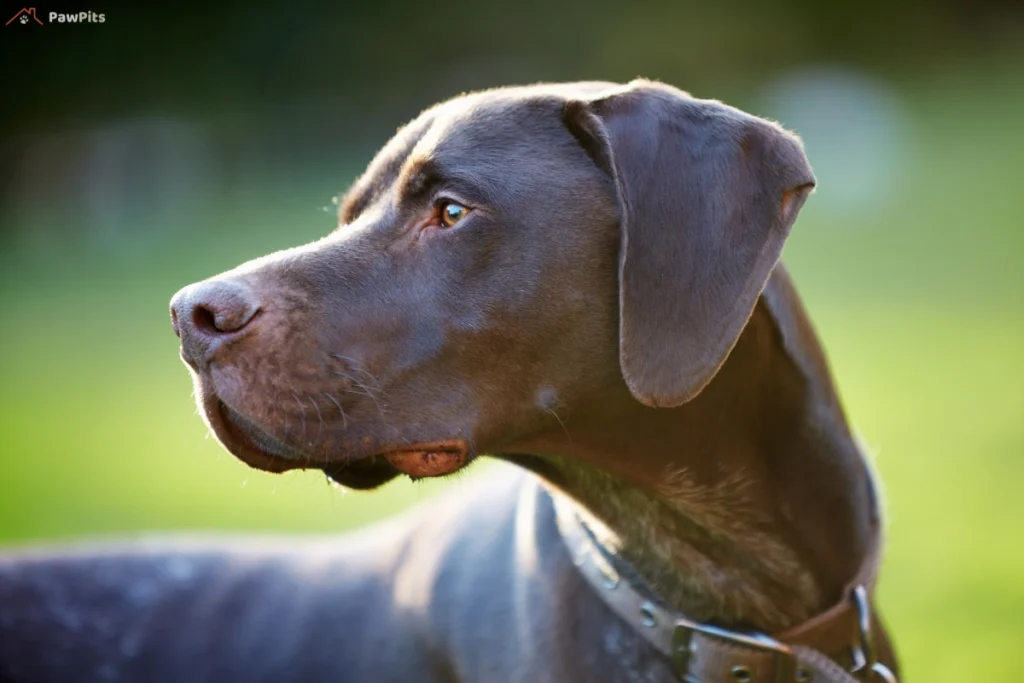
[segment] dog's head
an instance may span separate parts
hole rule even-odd
[[[381,151],[341,205],[338,230],[316,243],[266,256],[179,291],[171,302],[172,316],[205,418],[222,443],[242,460],[262,469],[321,468],[339,482],[358,489],[377,486],[400,472],[423,477],[455,471],[481,452],[502,452],[571,418],[574,407],[626,392],[650,407],[676,406],[692,398],[710,381],[736,341],[780,253],[785,238],[814,179],[798,141],[776,126],[713,101],[698,100],[664,85],[642,81],[623,86],[592,83],[502,89],[467,95],[434,107],[403,128]]]

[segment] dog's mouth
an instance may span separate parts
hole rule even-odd
[[[426,444],[415,444],[401,449],[389,451],[362,459],[324,465],[320,467],[330,480],[352,489],[374,489],[397,475],[404,473],[414,480],[451,474],[465,467],[472,460],[468,443],[462,440],[449,441]]]
[[[303,453],[266,433],[252,421],[240,414],[218,398],[218,409],[226,430],[231,436],[233,441],[242,442],[250,449],[255,449],[266,455],[287,460],[299,460],[306,457]]]
[[[461,440],[449,440],[449,441],[424,444],[415,444],[410,447],[386,452],[382,456],[396,469],[415,479],[448,475],[458,471],[469,462],[469,447]]]
[[[466,439],[454,439],[380,447],[377,452],[361,457],[348,457],[340,461],[326,461],[313,457],[269,434],[256,423],[229,406],[217,396],[211,395],[204,401],[206,414],[211,427],[225,448],[248,465],[258,469],[278,473],[294,469],[320,469],[333,481],[352,489],[368,489],[375,488],[403,473],[414,479],[445,476],[461,469],[472,460],[471,447]]]
[[[209,425],[225,448],[248,465],[258,469],[273,472],[282,472],[292,469],[312,466],[311,459],[296,449],[275,438],[259,427],[251,420],[233,409],[215,395],[210,395],[204,402],[204,411]]]

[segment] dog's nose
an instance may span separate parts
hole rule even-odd
[[[220,342],[237,335],[250,324],[260,309],[259,301],[254,292],[246,285],[240,282],[228,280],[211,280],[187,286],[175,294],[170,303],[171,318],[175,333],[182,339],[182,350],[186,360],[196,364],[207,363]]]

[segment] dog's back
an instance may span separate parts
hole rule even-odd
[[[497,556],[511,545],[505,543],[525,474],[504,465],[483,478],[490,480],[479,488],[457,485],[444,498],[419,505],[402,516],[349,535],[300,538],[155,538],[117,544],[31,549],[0,558],[0,680],[5,681],[268,681],[321,679],[330,672],[330,680],[410,681],[433,666],[427,632],[421,632],[433,591],[446,590],[446,609],[458,609],[458,599],[478,589],[459,583],[472,574],[483,584],[493,583],[495,596],[507,590]],[[381,664],[394,664],[393,677]],[[480,593],[474,602],[487,604]]]

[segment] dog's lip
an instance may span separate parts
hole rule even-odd
[[[474,459],[469,441],[462,439],[449,439],[440,441],[408,443],[399,446],[382,448],[378,453],[362,458],[330,462],[319,466],[327,477],[341,485],[357,489],[375,488],[397,475],[404,473],[414,480],[429,477],[445,476],[465,467]]]
[[[381,453],[394,468],[414,478],[420,478],[442,476],[453,473],[463,468],[470,460],[470,450],[469,443],[462,439],[451,439],[442,441],[412,444]]]
[[[359,461],[383,457],[397,473],[402,472],[414,478],[441,476],[455,472],[468,464],[471,459],[471,448],[468,440],[457,438],[382,446],[365,457],[342,461],[318,461],[271,436],[212,392],[204,401],[206,414],[211,427],[226,449],[247,464],[261,470],[278,473],[294,469],[317,468],[325,470],[349,466]]]
[[[424,442],[412,442],[404,444],[400,446],[386,447],[380,450],[378,455],[389,455],[414,452],[449,452],[467,454],[469,450],[468,442],[464,439],[452,438],[452,439]]]
[[[377,462],[384,461],[392,468],[395,474],[404,473],[414,480],[424,478],[446,476],[464,468],[473,460],[472,446],[468,440],[459,438],[452,438],[443,440],[423,442],[411,442],[396,446],[385,446],[366,460]],[[330,478],[335,471],[343,471],[346,465],[340,462],[340,470],[332,468],[322,468]]]
[[[265,454],[287,460],[299,460],[306,457],[302,452],[276,439],[265,431],[256,423],[232,408],[222,400],[218,399],[219,408],[226,427],[231,431],[240,433],[233,434]]]
[[[253,423],[231,408],[217,396],[212,394],[203,402],[208,422],[218,438],[231,453],[247,464],[255,468],[276,473],[305,466],[302,461],[309,462],[302,454],[286,446],[257,428]],[[270,446],[273,452],[266,450],[264,446]]]

